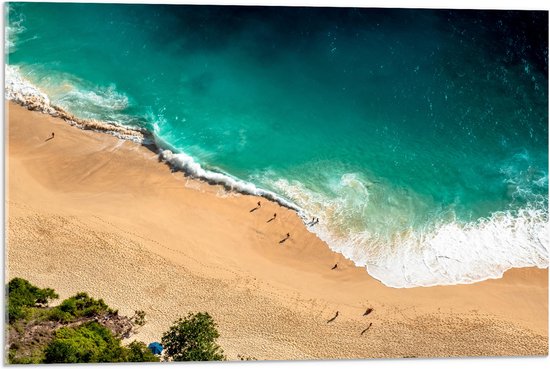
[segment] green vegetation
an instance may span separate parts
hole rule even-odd
[[[95,322],[89,322],[74,328],[64,327],[57,330],[55,334],[55,338],[49,343],[45,350],[45,363],[87,363],[110,362],[119,362],[124,360],[124,352],[119,339],[115,338],[110,330]]]
[[[143,342],[138,341],[134,341],[129,344],[126,353],[126,360],[124,361],[131,362],[152,362],[159,361],[159,358],[152,353]]]
[[[19,278],[14,278],[9,282],[7,287],[8,303],[8,320],[11,323],[19,319],[23,319],[27,318],[30,312],[29,308],[47,306],[50,300],[60,297],[55,292],[55,291],[49,288],[41,289],[31,284],[26,280]]]
[[[146,324],[145,312],[142,310],[136,310],[134,316],[131,317],[132,322],[137,326],[140,327]]]
[[[134,341],[127,347],[121,346],[121,340],[115,337],[110,330],[95,322],[90,322],[75,328],[61,328],[55,333],[55,337],[44,350],[45,354],[44,363],[88,363],[111,362],[158,362],[159,358],[152,354],[151,352],[143,342]]]
[[[145,312],[139,311],[131,318],[119,316],[117,311],[112,309],[101,299],[97,300],[82,292],[62,301],[60,305],[53,307],[47,307],[48,301],[59,297],[52,288],[41,289],[20,278],[14,278],[7,284],[9,320],[8,333],[9,348],[7,358],[9,364],[70,363],[125,362],[160,361],[143,342],[134,341],[126,347],[121,344],[121,337],[130,334],[135,326],[142,326],[145,322]]]
[[[50,301],[58,297],[54,290],[49,288],[41,289],[20,278],[14,278],[6,285],[8,308],[8,363],[12,364],[129,362],[154,362],[159,360],[143,342],[135,341],[126,346],[122,345],[122,337],[127,338],[146,322],[145,312],[138,309],[132,317],[119,316],[117,311],[112,309],[101,299],[97,300],[82,292],[62,301],[57,307],[47,307]],[[165,356],[175,361],[193,361],[226,360],[223,351],[215,342],[219,335],[214,321],[209,313],[190,314],[176,321],[162,337]]]
[[[69,322],[79,318],[97,316],[101,314],[116,314],[117,312],[109,308],[102,299],[96,300],[88,296],[88,293],[81,292],[65,300],[61,304],[50,311],[50,320],[65,322]]]
[[[176,361],[201,361],[224,360],[223,350],[214,342],[220,336],[216,328],[216,324],[208,313],[200,312],[196,314],[188,314],[186,318],[181,318],[173,324],[167,332],[163,335],[162,340],[166,355]]]

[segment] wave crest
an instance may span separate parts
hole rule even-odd
[[[339,182],[343,196],[331,200],[316,192],[308,190],[303,184],[280,179],[273,182],[273,186],[302,206],[305,214],[319,217],[321,221],[310,229],[334,251],[340,253],[357,265],[366,268],[369,274],[388,286],[398,288],[472,283],[491,278],[500,278],[505,271],[514,267],[548,267],[548,211],[534,205],[512,212],[495,212],[489,217],[465,224],[448,217],[426,231],[408,229],[396,235],[381,235],[371,229],[369,224],[354,222],[353,218],[362,220],[361,214],[368,204],[368,198],[365,194],[367,186],[358,186],[358,178],[348,173]],[[364,203],[356,203],[362,198]]]
[[[211,184],[221,185],[230,190],[246,194],[260,196],[275,202],[283,206],[296,211],[300,214],[304,212],[298,206],[270,191],[259,188],[251,183],[237,179],[227,174],[206,170],[190,156],[184,153],[174,153],[170,150],[162,150],[160,153],[160,158],[172,166],[173,168],[181,170],[192,177],[204,180]]]
[[[52,104],[48,96],[20,74],[20,69],[15,66],[9,65],[5,65],[5,99],[18,103],[30,110],[37,111],[57,117],[62,119],[73,125],[83,129],[88,129],[110,134],[122,139],[130,140],[135,142],[144,143],[150,140],[149,135],[146,131],[135,128],[130,128],[112,123],[91,119],[84,119],[77,117],[58,106]]]

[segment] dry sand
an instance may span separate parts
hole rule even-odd
[[[147,342],[158,340],[173,321],[188,312],[208,311],[219,325],[220,343],[230,360],[242,355],[262,359],[354,358],[498,355],[548,355],[548,271],[534,268],[509,270],[502,279],[467,285],[407,289],[388,288],[342,257],[308,231],[294,212],[262,199],[262,208],[250,214],[259,198],[227,193],[221,188],[190,179],[160,163],[156,154],[141,145],[96,132],[77,129],[58,119],[8,103],[7,220],[7,279],[22,277],[41,287],[52,287],[64,298],[83,290],[130,316],[137,309],[146,310],[148,322],[134,338]],[[288,231],[292,237],[283,244],[278,244]],[[369,306],[375,310],[367,318],[362,315]],[[337,311],[339,315],[332,323],[326,323]],[[266,223],[276,211],[277,220]],[[56,138],[46,142],[53,130]],[[371,322],[371,328],[361,335]]]

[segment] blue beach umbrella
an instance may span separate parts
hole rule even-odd
[[[163,350],[163,346],[158,342],[153,342],[148,345],[148,347],[154,355],[159,355],[161,354]]]

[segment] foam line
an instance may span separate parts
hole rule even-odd
[[[160,150],[160,158],[172,166],[173,168],[181,170],[192,177],[204,180],[211,184],[222,185],[227,189],[241,193],[263,197],[280,205],[296,211],[300,214],[304,213],[298,206],[270,191],[256,187],[254,184],[237,179],[227,174],[206,170],[190,156],[184,153],[174,153],[169,150]]]
[[[39,111],[63,119],[69,123],[82,129],[88,129],[113,135],[119,138],[157,147],[160,158],[177,170],[181,170],[191,177],[205,181],[211,184],[221,185],[232,191],[263,197],[280,205],[296,211],[300,216],[304,213],[298,206],[270,191],[259,188],[251,183],[237,179],[227,174],[206,170],[190,156],[184,153],[174,153],[168,149],[164,149],[169,144],[163,144],[162,140],[152,133],[144,129],[129,128],[124,126],[100,121],[79,118],[59,107],[52,104],[48,96],[21,75],[18,67],[6,64],[5,71],[6,78],[5,93],[5,98],[15,102],[31,110]]]
[[[442,285],[466,284],[502,277],[503,273],[510,268],[529,267],[547,268],[549,264],[549,231],[548,216],[545,204],[531,203],[524,208],[514,211],[495,212],[488,217],[466,223],[455,220],[442,221],[425,231],[409,229],[397,235],[378,235],[365,224],[362,229],[350,229],[348,225],[350,213],[354,210],[348,207],[345,199],[330,199],[310,190],[298,183],[291,183],[285,180],[278,180],[273,183],[274,187],[294,199],[298,199],[298,205],[302,206],[306,213],[317,214],[321,221],[308,229],[328,244],[332,250],[341,254],[357,266],[366,268],[369,274],[388,286],[398,288],[424,287]],[[346,186],[348,181],[342,180],[341,185]],[[345,175],[343,179],[350,178]]]

